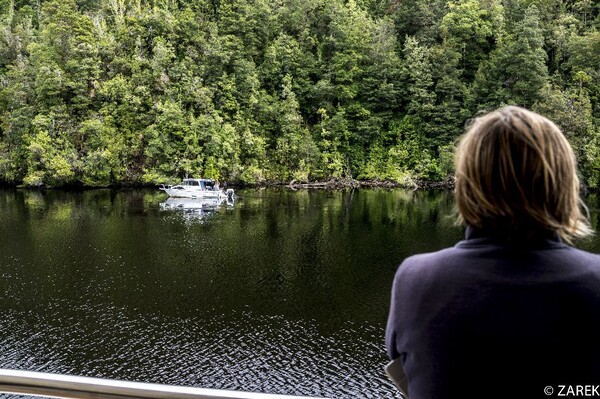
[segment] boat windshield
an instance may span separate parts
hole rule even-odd
[[[184,186],[198,186],[200,185],[198,181],[192,180],[184,180],[183,183]]]

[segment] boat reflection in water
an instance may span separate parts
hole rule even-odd
[[[178,198],[170,197],[164,202],[160,203],[161,210],[169,210],[182,211],[186,219],[204,219],[212,216],[220,209],[231,207],[234,205],[234,199],[229,197],[225,198]]]

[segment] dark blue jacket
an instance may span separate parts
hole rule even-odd
[[[410,399],[477,398],[538,398],[557,397],[560,390],[566,393],[569,385],[600,385],[600,256],[570,247],[557,239],[545,237],[524,242],[508,243],[468,229],[466,238],[455,246],[437,252],[417,255],[408,258],[400,265],[393,283],[391,306],[386,335],[387,352],[391,359],[401,356],[408,379]]]

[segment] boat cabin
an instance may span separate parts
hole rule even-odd
[[[198,186],[200,190],[207,190],[211,191],[216,189],[215,186],[215,181],[210,179],[183,179],[182,185],[188,187],[192,188],[190,187],[198,188]]]

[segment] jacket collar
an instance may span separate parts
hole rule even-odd
[[[518,248],[552,248],[565,247],[566,245],[555,232],[541,230],[532,234],[520,236],[510,236],[500,231],[496,231],[476,228],[468,225],[465,232],[465,241],[461,241],[467,245],[490,244]]]

